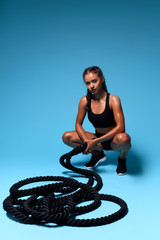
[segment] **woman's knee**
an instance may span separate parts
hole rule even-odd
[[[123,146],[129,148],[131,147],[131,140],[130,136],[126,133],[119,133],[121,134],[117,134],[114,138],[113,141],[117,146],[118,147]]]
[[[75,145],[75,143],[81,143],[82,142],[77,133],[75,132],[77,131],[68,131],[64,133],[62,137],[62,139],[64,143],[71,146],[71,145]]]
[[[67,131],[69,132],[65,132],[62,137],[63,142],[66,143],[70,143],[71,141],[71,136],[72,138],[71,132]]]

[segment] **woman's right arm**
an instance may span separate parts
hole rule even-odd
[[[84,141],[88,139],[85,131],[83,127],[82,126],[84,119],[86,115],[87,109],[86,111],[87,100],[85,95],[84,97],[82,97],[79,103],[78,109],[78,113],[77,115],[75,127],[76,131],[80,138]]]

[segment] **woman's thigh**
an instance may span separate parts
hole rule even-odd
[[[62,137],[64,141],[67,140],[69,140],[81,143],[83,142],[81,138],[79,136],[76,131],[68,131],[64,133]],[[85,132],[87,136],[88,140],[89,139],[97,138],[96,135],[90,132]]]
[[[79,136],[76,131],[68,131],[64,133],[62,137],[63,141],[67,144],[71,145],[75,143],[82,144],[83,142],[83,141]],[[94,133],[88,132],[86,130],[85,134],[86,133],[88,139],[90,139],[97,138],[97,137]],[[102,144],[100,143],[98,143],[96,147],[96,149],[102,149]]]

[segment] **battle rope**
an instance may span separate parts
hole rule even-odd
[[[60,163],[66,168],[82,175],[85,175],[88,179],[87,185],[72,178],[57,176],[43,176],[24,179],[14,184],[10,189],[10,195],[4,200],[3,205],[5,211],[11,216],[22,223],[29,224],[39,224],[44,225],[50,223],[54,223],[58,225],[63,225],[85,227],[95,226],[107,224],[117,221],[126,215],[128,211],[127,205],[125,201],[115,196],[104,194],[99,194],[98,192],[102,187],[102,178],[95,172],[78,168],[73,166],[70,161],[71,157],[84,151],[87,145],[85,142],[84,144],[77,147],[68,153],[61,156]],[[113,202],[119,205],[121,209],[110,215],[98,218],[86,219],[75,219],[76,216],[82,214],[87,213],[97,208],[101,205],[101,200]],[[32,183],[42,182],[40,181],[54,181],[54,183],[27,189],[19,189],[23,186]],[[89,204],[84,206],[76,206],[81,202],[93,201]],[[96,181],[96,185],[93,187],[95,181]]]

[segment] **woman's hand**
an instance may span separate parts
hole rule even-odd
[[[87,154],[91,152],[91,150],[95,150],[93,149],[95,148],[97,143],[96,144],[96,139],[90,139],[92,140],[88,139],[88,140],[83,141],[87,143],[87,146],[84,152],[84,154]]]

